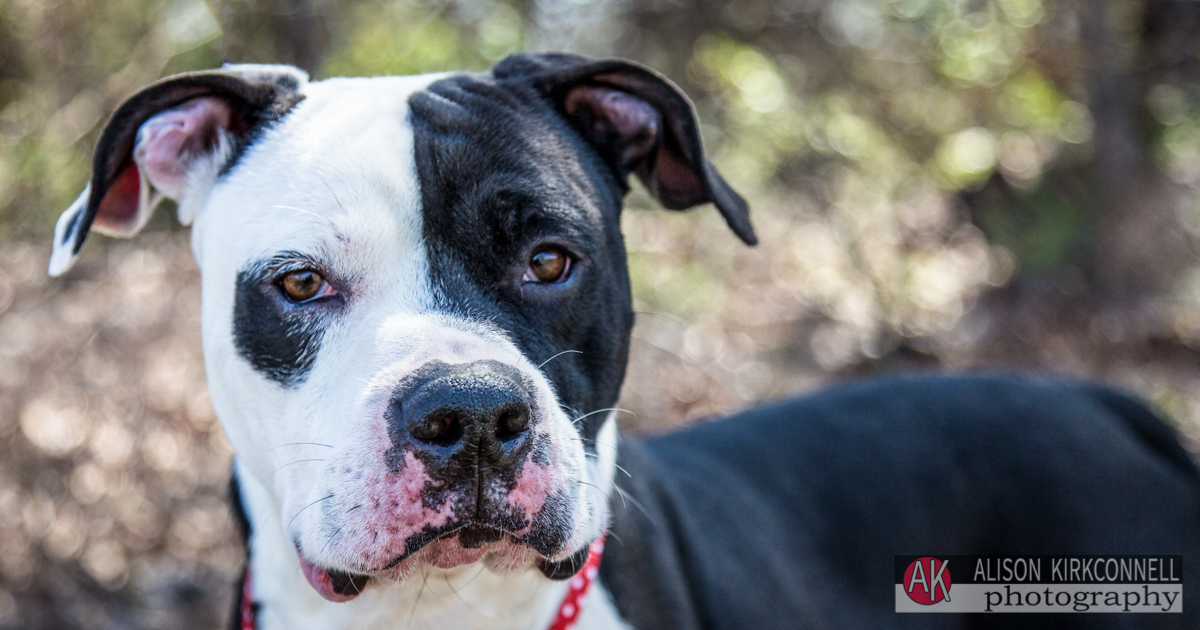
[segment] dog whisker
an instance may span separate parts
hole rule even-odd
[[[472,612],[482,618],[492,621],[497,621],[492,617],[486,615],[473,606],[463,598],[459,592],[450,581],[448,574],[443,574],[443,580],[447,585],[450,590],[458,600]],[[463,588],[480,575],[486,567],[481,567],[479,571],[465,584],[458,588]]]
[[[406,624],[406,630],[411,627],[413,620],[415,617],[416,610],[428,585],[426,568],[422,567],[421,569],[422,577],[422,585],[418,592],[417,597],[415,598],[413,607],[410,613],[409,618]]]
[[[336,531],[331,534],[330,535],[325,545],[321,551],[322,554],[328,549],[329,545],[333,542],[337,535],[341,533],[342,529],[339,527]]]
[[[344,213],[345,212],[345,208],[337,197],[332,188],[328,184],[320,175],[319,173],[315,173],[317,178],[331,194],[331,196],[337,205],[340,210]]]
[[[641,511],[647,518],[649,520],[657,526],[662,528],[662,525],[657,518],[652,515],[643,504],[634,497],[630,495],[618,485],[614,482],[613,486],[614,488],[622,498],[623,502],[626,499]]]
[[[577,480],[576,483],[582,485],[589,486],[601,492],[601,494],[607,496],[603,489],[591,483],[580,480]]]
[[[329,219],[313,211],[291,206],[279,205],[272,205],[271,208],[276,208],[281,209],[292,210],[302,214],[310,215],[319,219],[332,226],[333,222]]]
[[[597,446],[604,446],[617,451],[617,447],[615,445],[604,442],[601,442],[596,439],[585,438],[581,437],[580,440],[586,443],[591,443]]]
[[[682,327],[687,327],[689,323],[679,318],[664,314],[648,311],[635,310],[633,312],[639,315],[645,315],[660,318],[676,324]]]
[[[712,374],[709,370],[693,361],[681,354],[665,346],[636,335],[632,335],[631,340],[639,341],[673,356],[682,362],[698,370],[702,373],[711,381],[717,384],[724,390],[729,391],[730,387],[724,380]]]
[[[565,350],[554,355],[537,366],[539,370],[544,366],[558,357],[569,353],[573,353],[584,354],[580,351],[576,350]]]
[[[619,465],[614,462],[613,464],[617,470],[625,474],[632,479],[632,475],[625,469]],[[583,455],[593,457],[599,460],[599,454],[589,453],[585,452]]]
[[[296,460],[283,465],[273,471],[272,475],[273,474],[284,468],[295,464],[307,462],[320,462],[327,461],[324,459],[303,459],[301,460]]]
[[[333,448],[333,446],[328,444],[311,442],[294,442],[282,444],[268,449],[266,451],[271,451],[288,446],[307,445],[320,446],[329,448]]]
[[[473,577],[459,588],[465,588],[475,581],[486,569],[486,566],[481,566],[480,569]]]
[[[637,413],[621,408],[611,407],[596,410],[572,419],[572,424],[576,424],[583,419],[596,414],[608,411],[624,412],[637,417]]]
[[[578,483],[588,486],[594,489],[600,493],[604,501],[608,501],[609,497],[603,490],[593,484],[588,483],[580,481]],[[622,502],[624,507],[624,498],[625,497],[621,496]]]
[[[507,586],[509,581],[509,575],[505,575],[496,589],[490,594],[493,596],[503,591],[505,586]],[[534,587],[533,583],[530,583],[527,589],[535,588]],[[528,593],[529,591],[525,591]]]
[[[310,507],[317,504],[334,497],[334,494],[330,494],[320,499],[316,500],[300,509],[289,521],[285,529],[286,530],[290,529],[290,526],[299,515],[304,511]]]

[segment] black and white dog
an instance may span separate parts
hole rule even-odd
[[[614,628],[1200,627],[1200,475],[1170,429],[1137,402],[1108,390],[1076,384],[1005,377],[917,378],[868,382],[766,407],[644,442],[619,437],[611,411],[623,379],[633,318],[619,215],[631,173],[669,210],[713,203],[743,242],[755,243],[745,203],[706,160],[690,102],[672,83],[635,63],[553,54],[511,56],[487,73],[310,81],[292,67],[242,65],[166,78],[133,95],[111,117],[97,145],[92,183],[58,221],[49,272],[59,276],[73,263],[91,229],[122,237],[136,233],[162,198],[175,200],[202,273],[203,352],[215,409],[236,451],[235,480],[249,532],[249,565],[236,627],[287,630],[347,628]],[[1181,615],[915,615],[895,613],[894,556],[912,554],[1181,554],[1187,594]]]

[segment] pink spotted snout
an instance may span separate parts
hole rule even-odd
[[[494,570],[513,570],[534,565],[543,566],[571,545],[578,490],[555,447],[559,445],[545,402],[553,397],[540,392],[536,382],[519,368],[490,359],[454,364],[432,359],[402,379],[390,394],[381,422],[387,433],[377,458],[378,474],[356,475],[366,481],[345,487],[331,498],[328,510],[331,530],[327,545],[337,550],[337,558],[346,569],[320,569],[301,548],[301,563],[312,586],[327,599],[340,602],[357,595],[364,581],[349,578],[362,575],[404,579],[421,563],[444,569],[482,561]]]

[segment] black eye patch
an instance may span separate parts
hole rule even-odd
[[[335,304],[294,304],[285,299],[278,286],[274,283],[272,270],[279,267],[273,259],[265,263],[253,264],[238,272],[233,313],[233,331],[234,343],[239,355],[261,374],[285,387],[294,387],[305,380],[316,358],[322,337],[330,318],[330,307],[336,308],[341,305],[340,297],[334,299]]]

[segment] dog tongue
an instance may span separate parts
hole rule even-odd
[[[370,578],[368,576],[354,575],[338,571],[332,571],[315,566],[306,560],[302,554],[298,554],[302,570],[310,585],[325,599],[332,602],[345,602],[356,598],[366,586]]]

